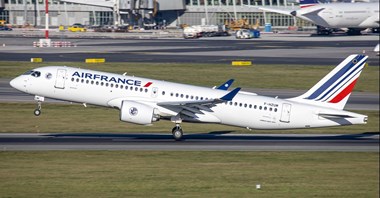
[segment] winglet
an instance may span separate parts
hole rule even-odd
[[[237,88],[236,88],[224,96],[219,99],[226,101],[231,101],[237,94],[240,90],[241,88],[239,87]]]
[[[227,89],[231,86],[234,81],[234,79],[231,79],[226,82],[222,84],[218,87],[215,89],[224,90],[229,90]]]

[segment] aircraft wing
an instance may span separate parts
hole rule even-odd
[[[291,13],[295,10],[291,9],[280,9],[277,7],[269,7],[253,6],[247,6],[250,7],[255,8],[260,10],[268,12],[272,12],[286,15],[290,16],[294,16]]]
[[[216,104],[221,103],[228,101],[231,101],[237,94],[240,90],[242,88],[235,88],[235,89],[228,93],[222,97],[221,98],[204,100],[186,101],[180,101],[160,102],[156,105],[171,109],[174,108],[179,110],[179,114],[183,113],[184,114],[194,118],[198,117],[194,114],[200,113],[198,114],[203,114],[202,110],[210,112],[212,112],[211,107],[215,106]]]
[[[272,12],[286,15],[290,16],[294,16],[290,13],[293,11],[289,10],[284,10],[272,8],[266,7],[260,7],[257,9],[268,12]]]

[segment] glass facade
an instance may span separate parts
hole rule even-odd
[[[244,5],[273,6],[283,7],[297,4],[296,0],[185,0],[186,6],[186,11],[176,12],[178,11],[160,12],[157,15],[156,20],[164,21],[168,24],[173,24],[178,25],[182,24],[195,25],[200,25],[206,17],[206,8],[208,11],[208,24],[224,24],[235,17],[235,10],[237,19],[247,19],[249,24],[253,25],[257,23],[261,26],[265,26],[265,22],[271,23],[275,27],[284,27],[293,26],[295,21],[293,17],[269,12],[264,15],[263,12],[249,8]],[[70,25],[74,23],[82,23],[88,25],[110,25],[114,23],[114,17],[111,9],[100,8],[93,6],[87,6],[70,3],[65,3],[58,0],[49,0],[49,4],[53,5],[50,14],[50,24],[54,26],[57,25]],[[45,0],[5,0],[5,5],[11,5],[12,10],[4,10],[0,11],[0,19],[8,21],[10,23],[20,25],[27,24],[39,26],[44,24],[44,6]],[[296,26],[303,27],[308,27],[313,26],[311,23],[298,19]],[[29,9],[25,9],[27,5]]]
[[[90,25],[100,26],[103,25],[112,25],[114,21],[113,14],[113,12],[105,12],[97,11],[95,12],[91,12],[90,15]]]
[[[4,21],[9,22],[9,11],[5,10],[0,10],[0,20],[6,20]]]

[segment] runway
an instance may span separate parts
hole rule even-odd
[[[203,134],[186,134],[183,141],[174,141],[170,134],[135,134],[79,133],[38,134],[24,134],[0,134],[0,149],[4,151],[11,151],[66,150],[159,150],[182,151],[286,151],[315,151],[368,152],[379,152],[379,133],[369,133],[348,135],[346,134],[330,134],[326,135],[318,134],[255,134],[251,135],[245,134],[221,134],[217,133]]]
[[[51,47],[49,48],[37,48],[33,47],[33,41],[37,41],[37,38],[13,38],[0,37],[0,43],[5,47],[0,47],[0,60],[7,61],[30,61],[30,58],[40,57],[46,62],[83,62],[87,58],[105,58],[107,62],[147,62],[176,63],[216,63],[229,64],[234,60],[249,60],[256,64],[287,64],[310,65],[335,65],[350,54],[357,54],[366,53],[369,57],[368,62],[370,66],[379,66],[379,60],[373,51],[374,47],[378,42],[378,35],[365,35],[353,37],[344,36],[334,37],[312,37],[307,34],[290,35],[272,34],[268,34],[259,39],[243,40],[237,40],[233,36],[227,37],[204,38],[191,40],[179,39],[133,39],[129,38],[123,39],[109,39],[111,38],[99,39],[88,38],[64,39],[64,41],[74,42],[76,47],[60,48]]]

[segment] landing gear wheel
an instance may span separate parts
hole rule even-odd
[[[173,137],[176,141],[180,141],[181,140],[183,136],[183,132],[181,127],[179,126],[177,126],[173,128],[172,131]]]
[[[37,116],[39,116],[41,114],[41,110],[37,109],[34,110],[34,115]]]
[[[42,102],[38,101],[37,107],[34,111],[34,114],[35,116],[39,116],[41,113],[41,107],[42,109],[41,104],[41,103]]]

